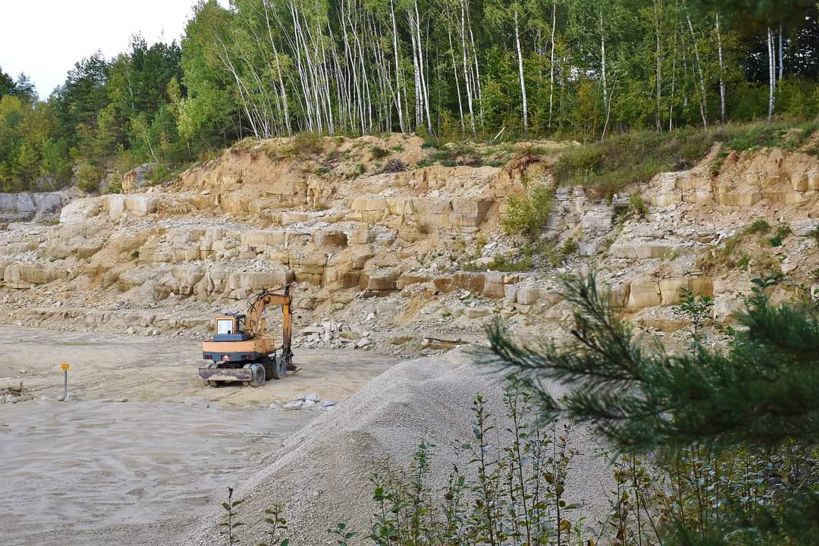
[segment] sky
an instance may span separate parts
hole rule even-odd
[[[34,83],[41,98],[45,98],[58,86],[64,82],[67,73],[78,60],[93,55],[98,49],[109,59],[128,49],[130,35],[141,33],[149,45],[159,41],[169,42],[180,39],[187,21],[192,16],[194,0],[0,0],[0,68],[15,79],[24,71]],[[220,0],[220,4],[227,5],[227,0]]]

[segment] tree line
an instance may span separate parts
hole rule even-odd
[[[61,87],[41,102],[24,74],[15,81],[0,70],[0,191],[57,187],[76,177],[92,179],[148,161],[166,165],[183,164],[244,137],[265,138],[305,131],[350,135],[400,131],[449,139],[541,136],[598,140],[614,132],[642,129],[664,130],[779,117],[807,119],[819,111],[819,10],[814,2],[750,0],[449,0],[232,0],[229,9],[209,0],[196,4],[180,43],[148,45],[136,36],[127,51],[110,60],[98,54],[78,62]]]

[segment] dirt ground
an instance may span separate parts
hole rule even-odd
[[[325,400],[344,400],[395,362],[394,358],[365,352],[345,351],[299,351],[294,358],[303,371],[282,381],[270,381],[261,388],[231,386],[212,388],[202,386],[196,375],[200,348],[196,342],[168,338],[59,333],[27,329],[0,327],[0,380],[22,381],[28,401],[0,405],[0,532],[4,544],[168,544],[198,516],[220,503],[228,485],[238,485],[261,467],[266,455],[282,445],[283,441],[325,412],[318,410],[286,411],[268,408],[272,402],[290,401],[300,393],[316,392]],[[69,390],[78,399],[64,404],[56,400],[62,392],[61,361],[70,362]]]

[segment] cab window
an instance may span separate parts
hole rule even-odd
[[[217,322],[217,335],[236,333],[233,330],[233,320],[227,319],[218,319]]]

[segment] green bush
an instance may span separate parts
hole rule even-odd
[[[371,158],[374,160],[382,159],[390,155],[390,151],[380,147],[376,146],[371,149]]]
[[[629,197],[629,208],[632,214],[637,217],[641,219],[645,218],[648,212],[648,208],[641,194],[639,193],[632,193]]]
[[[99,184],[102,178],[102,169],[86,161],[82,161],[76,168],[75,173],[76,186],[82,191],[86,193],[90,193],[97,192],[99,188]]]
[[[502,222],[502,228],[508,234],[513,235],[517,234],[534,237],[542,231],[547,222],[552,209],[553,191],[546,186],[538,185],[533,187],[524,196],[510,196],[507,203],[508,207],[507,213]]]
[[[302,132],[294,136],[289,149],[290,154],[299,157],[307,157],[319,154],[323,151],[323,139],[320,134],[312,132]]]
[[[762,219],[757,219],[744,229],[741,233],[748,235],[760,234],[764,234],[770,231],[770,224],[766,220]]]

